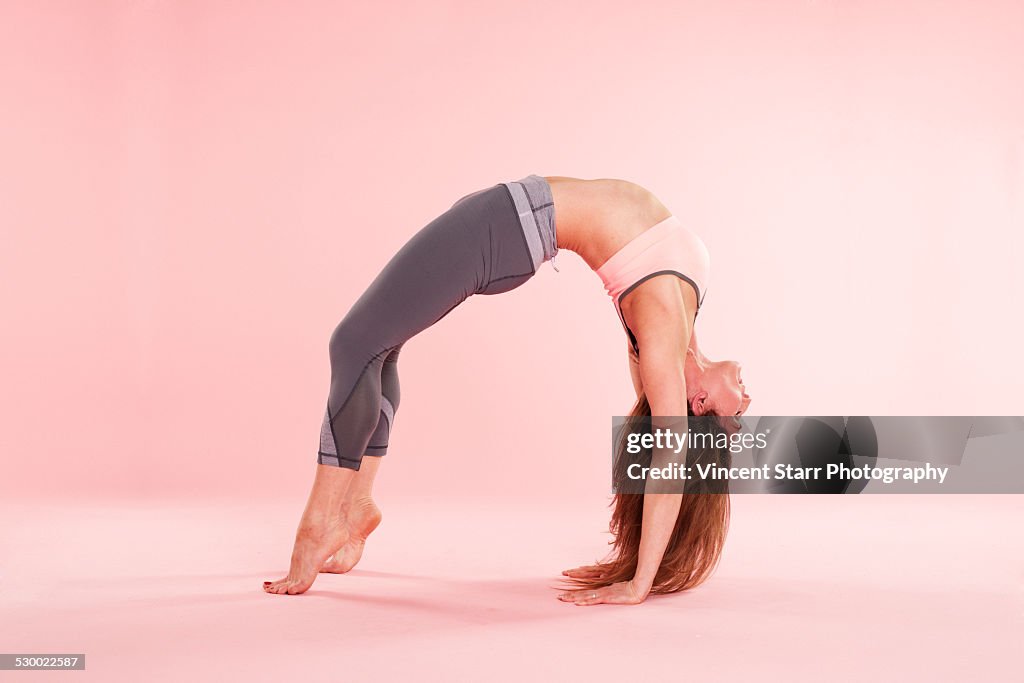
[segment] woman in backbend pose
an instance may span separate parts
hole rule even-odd
[[[404,342],[438,321],[471,294],[498,294],[521,286],[562,248],[577,253],[603,280],[628,337],[629,366],[637,396],[632,415],[677,416],[742,415],[749,403],[736,361],[710,361],[698,348],[692,328],[709,279],[709,258],[705,245],[648,190],[626,180],[531,176],[497,184],[466,195],[413,236],[388,263],[333,332],[330,342],[331,385],[321,432],[316,477],[297,532],[288,576],[263,586],[271,594],[297,594],[308,590],[319,572],[345,573],[358,563],[366,540],[382,518],[370,494],[399,404],[398,357]],[[615,535],[613,556],[607,561],[563,572],[575,589],[562,592],[558,598],[581,605],[642,602],[648,594],[688,589],[706,579],[719,559],[728,518],[728,495],[663,494],[617,494],[611,527]]]

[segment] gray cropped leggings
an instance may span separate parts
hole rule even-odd
[[[550,186],[541,176],[531,175],[517,181],[503,182],[465,196],[415,234],[384,267],[333,332],[330,340],[331,384],[320,439],[318,463],[358,470],[364,455],[384,456],[400,398],[397,361],[404,342],[441,319],[470,295],[504,293],[525,283],[557,252],[554,209]]]

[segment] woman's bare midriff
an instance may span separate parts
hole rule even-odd
[[[586,179],[553,176],[545,178],[550,185],[555,206],[557,246],[575,252],[595,271],[614,254],[639,234],[673,214],[650,190],[629,181],[614,179]],[[633,306],[643,299],[654,297],[681,309],[680,313],[693,324],[698,302],[692,286],[678,278],[652,278],[636,287],[621,303],[621,313],[635,333],[645,322],[634,319]],[[665,321],[656,319],[648,324],[657,326]]]
[[[650,191],[632,182],[618,179],[584,179],[556,176],[544,177],[550,185],[555,206],[556,233],[558,246],[579,254],[594,271],[633,238],[672,214]]]

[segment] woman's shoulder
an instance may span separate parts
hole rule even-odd
[[[663,335],[677,336],[682,335],[687,337],[695,321],[697,306],[696,295],[692,287],[684,281],[670,274],[653,277],[641,283],[620,302],[620,311],[633,333],[641,343],[643,338],[659,337]]]

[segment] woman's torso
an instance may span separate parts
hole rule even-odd
[[[650,191],[635,183],[618,179],[584,179],[556,176],[547,176],[555,206],[555,217],[558,246],[577,253],[595,271],[609,258],[637,235],[671,215],[670,211]]]
[[[584,179],[556,176],[545,177],[550,186],[555,207],[555,218],[558,247],[568,249],[580,255],[595,272],[611,257],[637,236],[673,215],[652,192],[635,183],[618,179]],[[695,288],[682,279],[674,278],[653,278],[639,285],[626,297],[621,300],[621,314],[630,327],[640,326],[644,321],[634,319],[633,310],[641,300],[650,297],[678,299],[674,295],[677,290],[682,296],[683,313],[692,325],[698,306]]]

